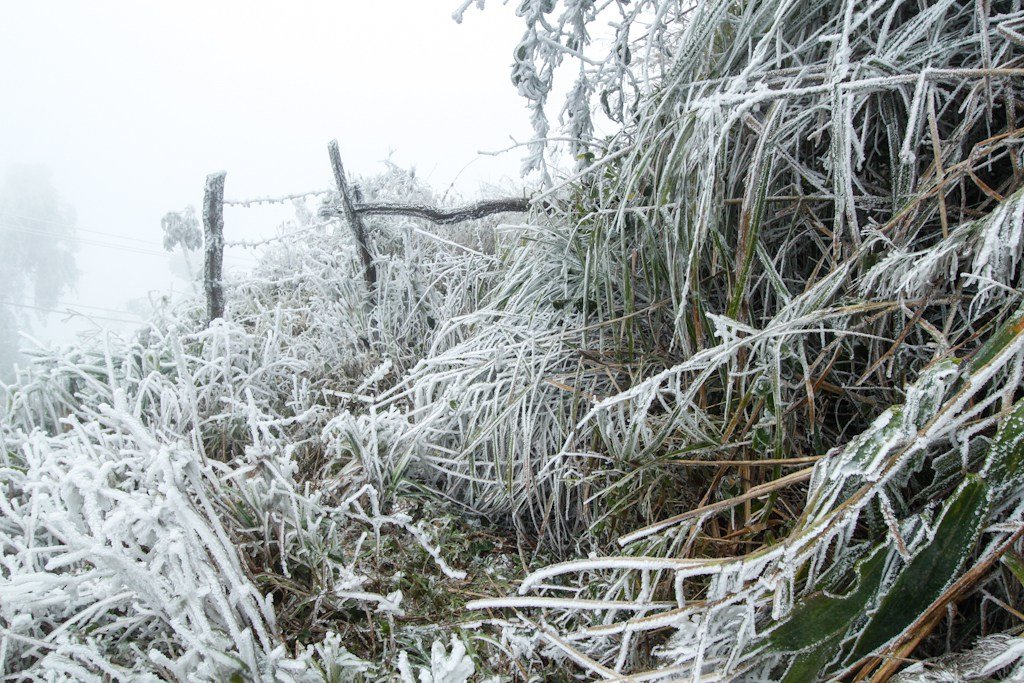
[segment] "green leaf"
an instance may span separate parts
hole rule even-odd
[[[1008,552],[1002,556],[1001,561],[1009,568],[1011,572],[1024,587],[1024,559],[1018,554],[1014,552]]]
[[[996,331],[974,356],[970,364],[971,373],[976,373],[990,363],[1018,338],[1024,331],[1024,309],[1020,309]]]
[[[820,591],[807,595],[798,602],[783,623],[770,632],[768,639],[770,652],[796,652],[814,648],[815,652],[834,648],[843,632],[857,617],[865,612],[876,593],[883,577],[887,548],[883,543],[870,556],[860,561],[856,567],[857,586],[846,595],[835,595]]]
[[[826,668],[840,646],[836,639],[824,642],[817,647],[805,653],[798,655],[794,660],[781,683],[812,683],[818,680],[822,673]]]
[[[988,508],[988,488],[980,478],[972,475],[965,481],[946,505],[931,541],[917,552],[892,585],[865,627],[854,648],[849,661],[856,661],[884,646],[902,633],[937,599],[956,577],[966,562],[978,539]]]
[[[1013,410],[1002,422],[989,450],[984,472],[986,480],[996,493],[994,497],[998,499],[1006,488],[1018,486],[1021,473],[1021,464],[1024,459],[1024,398],[1015,405]]]

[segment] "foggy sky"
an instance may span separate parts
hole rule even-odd
[[[161,244],[160,218],[166,211],[201,204],[203,180],[209,171],[227,170],[227,197],[277,195],[332,186],[325,143],[337,136],[349,174],[374,174],[392,149],[394,162],[417,167],[418,175],[443,191],[464,168],[456,187],[468,196],[483,182],[517,177],[521,150],[497,158],[476,156],[477,150],[506,148],[510,134],[523,141],[530,137],[526,111],[509,80],[509,63],[523,28],[507,6],[468,12],[462,26],[450,19],[458,0],[418,0],[289,2],[185,0],[158,2],[5,2],[0,31],[0,168],[19,162],[48,165],[56,189],[76,210],[80,238],[78,290],[61,298],[83,311],[114,318],[132,318],[120,312],[128,300],[184,286],[171,275]],[[281,215],[251,209],[242,217],[234,209],[226,215],[227,239],[244,239],[274,230]],[[58,340],[90,323],[58,324],[52,319],[40,335]],[[226,265],[243,268],[252,258],[229,250]]]

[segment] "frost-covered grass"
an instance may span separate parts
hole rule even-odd
[[[529,343],[574,391],[561,409],[546,388],[523,400],[522,420],[544,461],[545,488],[516,489],[544,532],[586,538],[575,559],[535,571],[521,582],[520,595],[672,605],[623,611],[565,603],[543,612],[579,665],[596,678],[627,670],[639,679],[807,680],[843,674],[885,680],[905,659],[965,648],[979,635],[1016,627],[1021,585],[999,561],[1020,550],[1019,404],[1021,379],[1020,272],[1022,220],[1020,7],[1012,3],[697,2],[661,78],[593,167],[560,195],[564,212],[541,223],[559,236],[540,243],[509,280],[522,289],[544,281],[550,296],[532,298],[531,319],[556,318],[565,352]],[[531,276],[545,259],[563,266],[560,281]],[[474,461],[464,461],[463,473],[487,473]],[[672,11],[676,2],[637,3]],[[563,18],[583,10],[567,1]],[[959,619],[942,619],[958,603]]]
[[[367,293],[345,225],[323,225],[307,210],[285,239],[267,246],[257,270],[230,283],[227,316],[206,328],[198,301],[161,313],[139,336],[42,353],[4,393],[0,434],[0,665],[9,677],[65,679],[465,680],[466,676],[545,680],[885,680],[913,659],[902,680],[941,670],[972,678],[1021,675],[1024,511],[1024,310],[1020,295],[1024,220],[1022,11],[1014,2],[700,2],[686,14],[677,2],[644,0],[629,21],[654,13],[658,49],[649,55],[635,108],[586,171],[544,193],[529,216],[442,228],[395,218],[368,220],[379,285]],[[534,45],[585,45],[587,3],[524,3]],[[362,185],[368,199],[436,203],[430,191],[395,169]],[[619,41],[604,75],[635,76]]]
[[[391,384],[426,347],[437,322],[465,313],[487,287],[494,261],[491,225],[475,224],[452,231],[449,245],[415,234],[413,225],[376,225],[380,256],[395,253],[381,270],[381,305],[370,311],[342,232],[293,226],[303,239],[289,238],[265,255],[257,271],[232,284],[228,318],[204,327],[201,301],[162,314],[131,339],[110,338],[38,354],[3,395],[0,435],[0,669],[19,679],[348,680],[353,674],[388,680],[400,659],[411,672],[456,632],[463,590],[483,589],[446,559],[450,550],[468,567],[479,565],[474,549],[509,554],[515,550],[443,512],[414,517],[410,512],[432,501],[394,500],[395,472],[383,468],[378,453],[408,422],[394,410],[371,419],[360,409],[381,384]],[[378,180],[388,193],[405,198],[418,188],[406,175],[393,171]],[[459,638],[446,661],[457,674],[473,667]]]

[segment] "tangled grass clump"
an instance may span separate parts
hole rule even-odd
[[[501,322],[526,327],[548,346],[526,341],[506,365],[508,377],[531,378],[529,354],[540,354],[545,372],[531,388],[523,379],[516,412],[484,433],[521,484],[493,477],[540,533],[586,539],[576,549],[591,556],[537,569],[522,581],[518,597],[477,601],[476,608],[545,607],[539,632],[591,675],[606,680],[628,672],[632,680],[815,680],[834,676],[885,681],[907,660],[968,648],[979,635],[1019,629],[1020,577],[1010,572],[1022,535],[1020,385],[1022,366],[1021,252],[1024,230],[1021,8],[1013,3],[777,1],[754,3],[696,2],[664,69],[606,152],[559,195],[561,213],[540,218],[539,238],[522,268],[510,267],[506,288],[531,294],[502,301]],[[497,466],[472,456],[448,486],[472,495]],[[501,449],[503,430],[518,430],[533,451]],[[1013,656],[985,668],[984,677],[1013,666]],[[555,282],[538,262],[564,265]],[[543,381],[572,388],[567,397],[542,386]],[[463,451],[487,442],[478,429]],[[675,3],[642,3],[666,10]]]

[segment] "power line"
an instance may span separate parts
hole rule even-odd
[[[158,242],[101,231],[93,229],[82,228],[75,225],[74,231],[85,232],[118,239],[137,242],[144,244],[160,246]],[[61,222],[42,218],[26,216],[4,212],[0,212],[0,216],[10,218],[25,220],[53,225],[64,226]]]
[[[87,245],[113,249],[136,254],[165,257],[172,252],[150,250],[128,245],[123,245],[91,239],[76,237],[76,241]],[[7,226],[9,231],[46,237],[65,237],[50,232],[28,228]],[[255,264],[256,260],[237,256],[228,256],[225,260],[232,261],[239,264]],[[149,244],[157,244],[150,242],[145,242]]]
[[[93,229],[82,228],[77,225],[72,229],[76,232],[84,232],[122,240],[130,241],[151,246],[163,247],[162,243]],[[120,249],[120,245],[112,245],[108,243],[85,240],[81,238],[61,235],[50,232],[21,227],[9,227],[10,230],[44,236],[67,237],[88,243],[104,246],[113,246]],[[64,224],[57,221],[9,213],[0,211],[0,217],[14,218],[53,225],[63,226]],[[154,253],[164,254],[166,251],[155,251]],[[249,200],[253,201],[264,201],[262,200]],[[314,192],[309,194],[319,194]]]
[[[4,301],[0,301],[0,305],[4,305],[34,310],[49,313],[78,315],[87,318],[92,318],[124,323],[131,324],[138,324],[144,322],[141,318],[133,319],[116,318],[108,316],[89,314],[84,313],[68,308],[63,310],[57,309],[53,309],[27,304]],[[93,306],[77,305],[81,308],[96,308],[100,310],[111,310]]]
[[[164,256],[165,252],[145,249],[129,245],[122,245],[96,240],[78,237],[79,238],[68,237],[68,238],[87,245],[111,248],[120,250],[131,253],[159,256]],[[65,236],[41,230],[34,230],[30,228],[12,227],[7,227],[11,232],[15,232],[32,235],[46,237],[65,237]]]
[[[123,315],[123,314],[134,315],[122,309],[112,309],[108,307],[104,307],[92,305],[88,305],[79,303],[57,302],[56,303],[61,306],[65,306],[90,309]]]
[[[106,307],[76,303],[73,304],[68,302],[58,301],[55,305],[67,307],[82,308],[118,314],[119,315],[135,315],[121,309],[114,309]],[[17,304],[13,302],[4,302],[0,301],[0,303],[6,303],[10,305],[23,306],[31,306],[28,304]],[[60,310],[54,310],[50,312],[63,312]],[[140,316],[138,320],[143,320]],[[40,308],[36,306],[31,307]]]
[[[11,231],[38,236],[59,238],[66,237],[88,245],[121,250],[126,252],[154,256],[164,256],[171,252],[146,249],[129,245],[122,245],[79,237],[59,234],[47,231],[24,227],[6,226]],[[73,228],[77,232],[84,232],[134,242],[151,246],[163,246],[159,243],[149,240],[140,239],[92,229],[77,227]],[[26,216],[4,212],[0,212],[0,217],[13,218],[47,224],[63,226],[60,222],[51,220]],[[224,259],[239,264],[255,264],[256,260],[241,256],[229,256]]]

